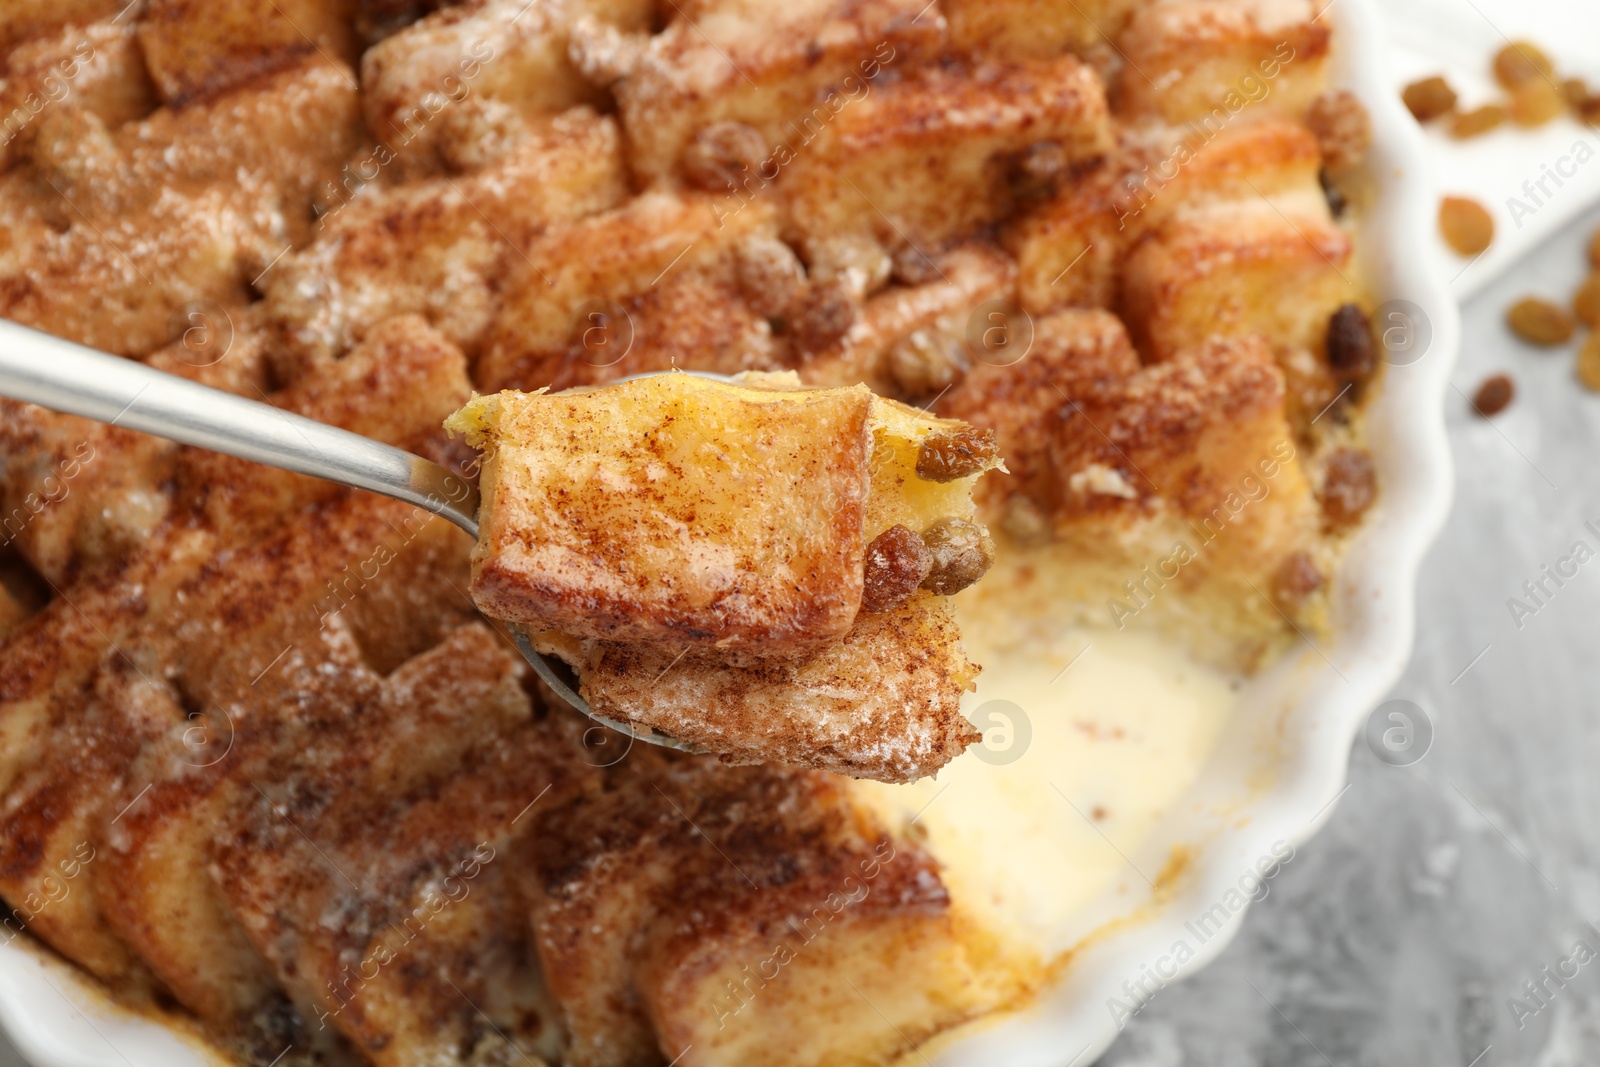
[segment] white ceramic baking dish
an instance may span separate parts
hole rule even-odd
[[[1351,742],[1404,667],[1412,644],[1416,574],[1421,558],[1447,513],[1452,479],[1442,406],[1460,334],[1457,309],[1430,256],[1435,200],[1421,137],[1399,103],[1387,70],[1386,44],[1371,0],[1336,0],[1328,8],[1336,27],[1335,81],[1360,95],[1372,114],[1376,139],[1371,159],[1377,199],[1362,222],[1362,256],[1378,300],[1392,302],[1408,322],[1380,317],[1379,328],[1414,328],[1416,347],[1388,367],[1384,386],[1370,408],[1369,441],[1380,471],[1382,500],[1351,548],[1335,589],[1335,630],[1314,648],[1303,644],[1268,672],[1248,683],[1201,776],[1130,859],[1141,869],[1160,870],[1176,845],[1190,848],[1188,869],[1158,900],[1142,882],[1124,882],[1101,894],[1074,926],[1092,931],[1052,987],[1028,1010],[975,1025],[925,1050],[939,1067],[1083,1067],[1115,1040],[1124,1007],[1136,1004],[1124,983],[1147,993],[1195,972],[1218,954],[1244,921],[1239,887],[1274,856],[1274,844],[1300,845],[1315,832],[1345,788]],[[0,947],[0,1021],[24,1055],[39,1067],[185,1067],[212,1059],[194,1037],[113,1008],[69,966],[20,940]]]

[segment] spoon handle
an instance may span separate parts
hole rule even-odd
[[[0,395],[64,412],[407,501],[450,520],[476,539],[478,492],[469,482],[438,464],[367,437],[170,374],[0,319]]]

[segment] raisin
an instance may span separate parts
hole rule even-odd
[[[1489,247],[1494,235],[1494,219],[1479,202],[1468,198],[1448,196],[1441,200],[1438,222],[1441,234],[1447,243],[1457,254],[1465,256],[1481,253]]]
[[[933,259],[907,242],[903,244],[892,253],[891,266],[891,275],[894,281],[903,285],[921,285],[929,283],[940,277],[940,272]]]
[[[1573,298],[1573,309],[1579,319],[1591,328],[1600,329],[1600,271],[1590,273]]]
[[[1319,170],[1319,182],[1332,217],[1336,219],[1342,218],[1348,206],[1348,197],[1331,178],[1325,168]]]
[[[1326,335],[1326,349],[1328,364],[1340,381],[1359,386],[1372,376],[1377,366],[1376,348],[1370,321],[1364,311],[1356,304],[1345,304],[1330,317]]]
[[[856,321],[858,310],[857,305],[844,285],[837,281],[814,283],[801,300],[792,325],[794,340],[803,354],[812,355],[832,345],[845,335]]]
[[[1375,500],[1377,489],[1376,470],[1371,455],[1364,449],[1340,448],[1330,456],[1326,468],[1321,500],[1324,519],[1335,528],[1350,526],[1358,522]]]
[[[1585,340],[1580,349],[1575,368],[1578,379],[1588,390],[1600,392],[1600,333],[1591,333]]]
[[[1542,126],[1566,112],[1566,102],[1560,90],[1549,82],[1541,79],[1526,83],[1512,93],[1508,109],[1509,116],[1517,125],[1527,128]]]
[[[1596,230],[1592,235],[1588,245],[1587,253],[1590,265],[1600,271],[1600,230]]]
[[[1402,92],[1403,102],[1419,122],[1428,122],[1453,110],[1458,97],[1443,77],[1434,76],[1407,85]]]
[[[1507,117],[1505,108],[1497,104],[1487,104],[1472,110],[1459,113],[1453,117],[1450,128],[1450,135],[1457,139],[1467,139],[1487,133],[1503,124]]]
[[[1307,113],[1306,122],[1317,139],[1325,163],[1336,170],[1357,167],[1364,161],[1372,142],[1372,128],[1367,110],[1354,94],[1345,90],[1332,90],[1322,94],[1313,101]]]
[[[736,253],[736,271],[741,290],[751,308],[764,317],[773,318],[782,316],[796,303],[804,288],[804,270],[798,258],[789,246],[776,238],[753,236],[739,246]]]
[[[1530,297],[1519,301],[1510,308],[1507,314],[1507,321],[1512,330],[1520,337],[1530,343],[1542,346],[1553,346],[1563,344],[1570,340],[1576,329],[1576,323],[1572,315],[1558,305],[1546,300]]]
[[[1064,148],[1058,141],[1044,140],[1033,144],[1023,151],[1016,161],[1012,181],[1019,196],[1034,197],[1046,195],[1052,190],[1055,182],[1068,169],[1069,158]]]
[[[964,519],[949,517],[937,521],[924,531],[922,537],[932,556],[933,566],[921,586],[939,595],[953,595],[978,581],[992,565],[996,550],[992,538],[981,525]]]
[[[1496,54],[1493,60],[1493,71],[1498,82],[1509,91],[1537,80],[1546,81],[1552,77],[1554,70],[1552,61],[1538,46],[1526,41],[1509,43]]]
[[[904,525],[895,525],[881,533],[868,545],[864,559],[864,582],[861,610],[868,613],[881,613],[901,606],[919,589],[934,565],[934,557],[920,536]]]
[[[978,474],[992,466],[999,454],[992,430],[969,427],[962,427],[951,431],[931,434],[920,444],[916,467],[917,475],[926,480],[944,483]]]
[[[1280,565],[1274,577],[1274,589],[1275,599],[1280,605],[1290,609],[1298,607],[1324,586],[1324,578],[1307,552],[1297,551],[1287,556]]]
[[[1477,414],[1485,418],[1494,416],[1504,410],[1510,403],[1514,395],[1513,381],[1507,376],[1502,374],[1492,376],[1484,380],[1476,391],[1472,400],[1473,407]]]
[[[682,163],[686,178],[700,189],[716,192],[737,188],[744,174],[758,175],[757,169],[766,153],[766,144],[759,131],[746,124],[734,122],[718,122],[701,129],[684,151]]]

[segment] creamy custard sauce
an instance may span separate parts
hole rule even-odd
[[[861,794],[890,821],[911,822],[940,862],[954,904],[999,938],[1008,955],[1033,956],[1046,965],[1087,931],[1073,931],[1072,918],[1085,904],[1120,881],[1131,881],[1141,890],[1160,875],[1160,864],[1147,860],[1131,871],[1130,860],[1153,827],[1196,778],[1235,700],[1235,678],[1192,660],[1173,640],[1150,633],[1072,626],[1051,618],[1048,596],[1039,595],[1048,578],[1031,568],[997,566],[984,581],[956,599],[964,643],[984,671],[962,708],[986,737],[936,776],[907,786],[860,781]]]

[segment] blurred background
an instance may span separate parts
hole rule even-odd
[[[1435,741],[1423,759],[1406,767],[1382,762],[1359,737],[1352,753],[1351,784],[1326,827],[1284,869],[1223,956],[1196,979],[1164,989],[1141,1010],[1101,1063],[1116,1067],[1347,1065],[1591,1067],[1600,1061],[1600,741],[1600,557],[1584,566],[1532,615],[1515,619],[1506,603],[1582,540],[1600,551],[1600,477],[1600,394],[1581,386],[1574,371],[1583,331],[1563,346],[1532,348],[1506,326],[1506,308],[1528,295],[1565,305],[1590,271],[1588,241],[1600,224],[1600,132],[1562,118],[1533,131],[1507,126],[1470,141],[1454,141],[1440,123],[1427,129],[1440,191],[1477,198],[1496,218],[1496,240],[1481,258],[1460,258],[1440,244],[1436,255],[1464,306],[1464,344],[1447,404],[1457,483],[1452,517],[1422,571],[1415,659],[1391,696],[1414,702],[1431,721]],[[1583,77],[1600,92],[1600,3],[1595,0],[1378,0],[1390,25],[1395,90],[1425,75],[1444,74],[1469,109],[1497,96],[1489,59],[1511,39],[1531,39],[1551,54],[1561,74]],[[1468,400],[1487,376],[1509,375],[1515,398],[1493,419],[1476,415]],[[1534,202],[1525,188],[1582,143],[1596,156]],[[0,1067],[22,1067],[24,1062],[0,1036]]]

